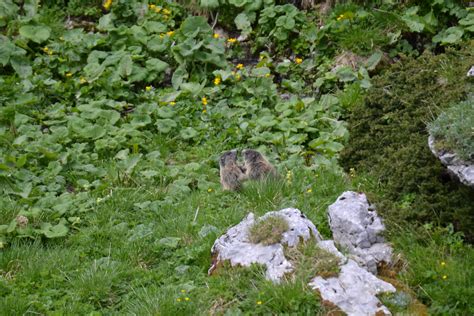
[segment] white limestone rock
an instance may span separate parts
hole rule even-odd
[[[474,164],[463,160],[458,157],[455,153],[450,152],[446,150],[441,150],[437,149],[435,145],[435,141],[434,137],[430,135],[428,139],[428,144],[431,151],[441,162],[442,164],[446,166],[449,172],[462,183],[471,187],[474,187]]]
[[[349,259],[348,262],[341,266],[341,271],[338,277],[333,277],[326,279],[319,276],[314,278],[308,285],[313,289],[319,291],[323,300],[328,301],[337,306],[349,316],[354,316],[379,315],[382,313],[386,315],[391,315],[390,311],[380,302],[376,295],[385,292],[395,292],[396,290],[392,285],[379,279],[375,276],[358,266],[356,262]]]
[[[467,76],[470,77],[474,77],[474,66],[472,66],[467,73]]]
[[[317,241],[321,241],[321,236],[312,222],[306,218],[306,216],[297,209],[289,208],[283,210],[266,213],[261,219],[277,215],[283,217],[288,223],[289,228],[286,232],[282,234],[282,239],[280,243],[270,245],[254,244],[248,241],[248,233],[249,229],[255,222],[255,217],[252,212],[240,223],[230,229],[214,243],[211,251],[214,258],[213,264],[209,270],[209,274],[213,272],[219,263],[224,261],[229,260],[232,266],[240,265],[243,266],[249,266],[254,263],[262,264],[266,266],[266,278],[274,282],[278,283],[285,274],[293,271],[293,266],[285,257],[283,251],[283,245],[287,245],[291,247],[295,246],[299,243],[300,239],[306,241],[313,237]]]
[[[392,250],[391,246],[384,242],[384,237],[380,234],[386,229],[376,212],[374,207],[369,204],[365,194],[350,191],[346,191],[328,208],[329,222],[335,243],[348,250],[350,258],[373,274],[377,274],[377,265],[382,262],[391,263]]]

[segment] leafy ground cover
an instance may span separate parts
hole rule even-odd
[[[272,1],[209,1],[193,2],[103,1],[69,1],[65,9],[57,1],[4,1],[0,4],[0,244],[0,310],[9,315],[30,313],[51,314],[145,314],[304,313],[321,314],[329,312],[306,285],[315,267],[301,259],[303,271],[278,287],[264,280],[261,268],[222,270],[218,275],[207,277],[211,246],[215,238],[251,211],[258,215],[285,207],[298,207],[314,221],[323,235],[329,236],[325,210],[344,189],[368,189],[376,195],[383,212],[391,198],[373,176],[357,168],[345,176],[336,161],[350,137],[344,121],[365,102],[365,96],[378,89],[385,80],[370,77],[405,55],[416,57],[426,48],[441,54],[447,45],[457,49],[473,34],[474,14],[454,1],[437,1],[418,4],[339,4],[318,12]],[[398,228],[396,220],[390,226],[390,238],[406,257],[407,267],[402,271],[401,281],[411,286],[434,313],[472,313],[472,273],[465,273],[473,253],[458,232],[435,226]],[[261,149],[276,164],[284,180],[266,184],[248,183],[241,193],[224,193],[219,188],[217,159],[224,150],[249,147]],[[225,29],[224,34],[212,28],[214,24]],[[248,38],[242,42],[236,39],[240,34]]]

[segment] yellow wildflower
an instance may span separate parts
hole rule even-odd
[[[172,36],[174,33],[174,31],[170,31],[166,33],[168,36]]]
[[[103,3],[103,8],[108,11],[110,8],[112,4],[112,0],[105,0]]]
[[[49,49],[48,47],[44,47],[42,50],[44,51],[42,52],[48,53]]]
[[[441,264],[441,266],[445,266],[447,264],[443,261],[439,264]]]
[[[257,305],[261,305],[262,303],[262,301],[257,301],[257,303],[256,301]]]
[[[236,67],[237,69],[241,69],[245,66],[241,63],[240,63],[239,64],[238,63]]]
[[[172,101],[168,103],[172,106],[173,106],[177,103],[174,101]]]
[[[185,293],[187,291],[183,289],[182,288],[181,293]]]
[[[448,279],[447,278],[447,275],[443,275],[442,278],[444,280]]]
[[[232,44],[236,42],[238,40],[235,38],[230,38],[226,41],[231,44]]]
[[[70,72],[68,72],[64,75],[69,78],[70,77],[72,76],[72,73]]]
[[[221,82],[221,78],[219,77],[215,77],[214,81],[214,85],[219,85]]]
[[[161,7],[157,7],[154,9],[155,13],[160,13],[162,9]]]
[[[342,14],[337,17],[337,21],[339,21],[345,18],[345,16],[346,15]]]
[[[202,113],[206,113],[207,111],[208,110],[204,109],[203,108]]]
[[[209,188],[208,191],[209,193],[213,191],[212,188]]]
[[[188,301],[191,299],[189,297],[185,297],[185,300]]]
[[[295,58],[295,63],[297,64],[301,64],[303,61],[303,59],[299,58]]]
[[[147,92],[151,91],[152,90],[152,86],[146,86],[145,89]]]
[[[177,302],[181,302],[181,298],[177,298],[176,300]]]
[[[203,105],[207,105],[208,103],[208,101],[206,97],[202,97],[202,99],[201,100]]]
[[[215,33],[214,32],[213,37],[217,39],[218,38],[221,36],[217,33]]]
[[[264,75],[266,76],[264,77],[269,78],[270,77],[270,73],[268,73]]]
[[[288,170],[286,175],[287,183],[290,184],[292,183],[293,174],[291,170]]]
[[[165,8],[165,9],[162,10],[163,14],[168,15],[172,14],[171,13],[171,11]]]
[[[262,60],[266,57],[264,55],[260,55],[259,58],[259,60]]]
[[[150,9],[154,10],[156,7],[157,6],[153,4],[149,4],[148,8],[149,6],[149,10]]]
[[[307,188],[307,193],[311,193],[312,191],[312,189],[310,187],[308,190]]]
[[[80,77],[80,84],[88,83],[87,82],[87,81],[84,77]]]
[[[355,169],[354,168],[350,168],[349,171],[349,173],[350,177],[354,178],[356,175]]]

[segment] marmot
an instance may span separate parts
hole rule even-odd
[[[277,172],[274,166],[269,163],[268,161],[262,154],[255,150],[250,149],[246,149],[242,151],[245,163],[244,169],[245,167],[246,178],[254,180],[260,180],[265,178],[269,176],[277,178],[278,176]]]
[[[224,190],[239,190],[241,187],[241,182],[246,179],[245,173],[245,169],[237,163],[237,150],[232,150],[227,152],[226,152],[221,156],[219,161],[220,167],[220,180]]]

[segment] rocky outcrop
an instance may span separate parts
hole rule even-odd
[[[266,278],[275,282],[279,282],[285,273],[293,272],[292,264],[285,257],[283,252],[284,246],[294,247],[302,240],[306,241],[313,237],[317,242],[322,239],[314,224],[309,220],[298,209],[288,208],[280,211],[270,212],[261,217],[260,220],[273,216],[280,216],[286,220],[289,228],[286,232],[282,234],[282,239],[280,243],[270,245],[254,244],[250,242],[248,236],[250,227],[254,224],[256,220],[254,214],[250,213],[242,222],[231,228],[215,242],[211,250],[213,257],[213,263],[209,271],[210,274],[216,269],[219,263],[228,260],[232,266],[240,265],[243,266],[249,266],[255,263],[266,266]]]
[[[209,275],[224,261],[229,261],[231,265],[249,266],[254,263],[263,264],[266,268],[266,278],[278,284],[284,275],[293,272],[295,268],[289,260],[285,258],[284,247],[294,247],[301,241],[307,241],[311,239],[317,242],[318,246],[339,258],[338,263],[340,270],[339,276],[324,278],[320,276],[315,276],[308,285],[318,292],[323,300],[332,303],[349,315],[390,315],[390,311],[378,300],[377,295],[384,292],[395,292],[396,290],[391,284],[379,279],[375,275],[379,262],[390,262],[392,251],[391,247],[385,243],[381,234],[384,230],[384,225],[374,209],[368,202],[364,194],[353,192],[344,192],[329,208],[330,225],[334,236],[334,240],[323,240],[313,223],[299,210],[290,208],[275,212],[269,212],[257,220],[252,212],[240,223],[230,229],[214,243],[212,249],[213,263],[209,271]],[[288,228],[281,236],[281,241],[271,245],[254,244],[249,241],[249,232],[254,222],[264,220],[271,216],[281,216],[288,224]],[[348,256],[344,255],[337,249],[336,245],[348,250]]]
[[[349,191],[343,193],[329,208],[328,213],[330,225],[335,243],[348,251],[349,257],[357,262],[360,266],[366,268],[369,272],[376,274],[378,265],[383,262],[391,263],[392,249],[384,240],[382,233],[385,229],[381,219],[377,214],[374,207],[369,204],[365,194]]]
[[[446,166],[450,174],[457,179],[462,183],[471,187],[474,187],[474,165],[472,162],[468,162],[461,159],[454,153],[449,151],[436,148],[435,141],[434,137],[430,135],[428,139],[428,144],[431,151],[441,162],[442,164]]]
[[[395,292],[396,290],[394,286],[386,282],[379,279],[375,276],[359,266],[355,261],[349,259],[347,263],[341,266],[341,271],[338,277],[333,277],[326,279],[319,276],[315,277],[309,284],[309,286],[320,293],[321,297],[324,301],[328,301],[337,306],[349,316],[382,315],[391,315],[390,311],[384,306],[376,296],[381,293],[388,292]]]

